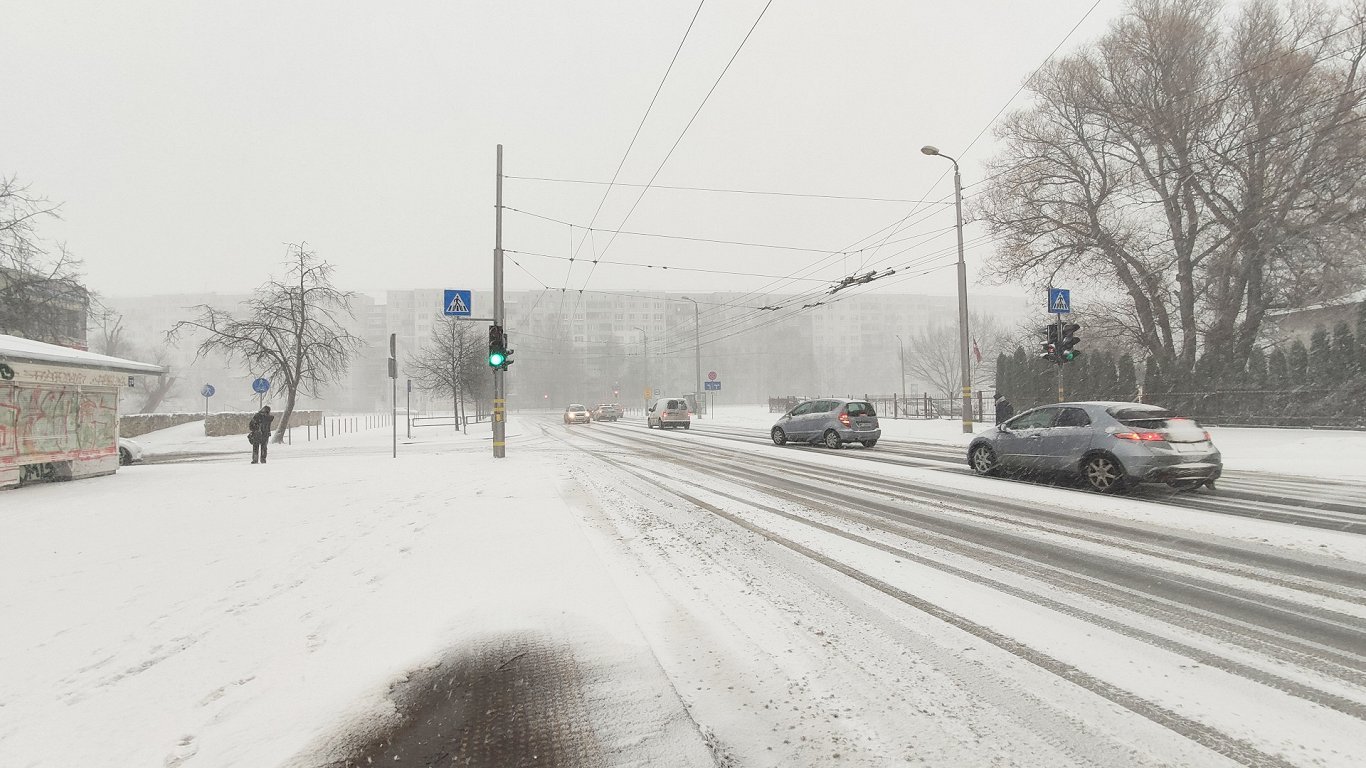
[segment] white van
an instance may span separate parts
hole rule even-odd
[[[651,404],[647,412],[647,427],[671,428],[680,427],[687,430],[690,426],[690,414],[686,399],[679,397],[672,398],[662,398]]]

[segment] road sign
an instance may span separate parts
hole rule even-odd
[[[707,379],[710,381],[714,381],[717,380],[718,376],[717,372],[711,370],[707,375]]]
[[[270,386],[269,380],[263,377],[259,377],[252,382],[252,390],[258,394],[264,394],[269,390]]]
[[[1065,314],[1071,312],[1070,305],[1070,289],[1049,288],[1048,301],[1048,312],[1054,314]]]
[[[650,399],[652,396],[652,390],[649,388],[644,388],[643,395],[646,400]]]
[[[446,289],[443,295],[443,312],[445,316],[468,317],[472,314],[471,290],[456,289]]]
[[[720,391],[722,387],[720,381],[708,381],[704,383],[704,391]]]
[[[205,384],[201,390],[201,395],[206,398],[210,398],[216,393],[216,389],[210,384]]]

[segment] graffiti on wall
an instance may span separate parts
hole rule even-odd
[[[113,391],[69,386],[20,386],[8,388],[8,397],[0,403],[0,457],[16,456],[19,463],[76,458],[92,458],[116,454],[117,420],[117,393]]]

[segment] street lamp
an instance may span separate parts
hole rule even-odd
[[[904,343],[899,334],[894,335],[898,339],[901,379],[901,392],[903,400],[907,397],[906,389],[906,373],[904,359]]]
[[[962,395],[963,433],[972,433],[971,379],[969,353],[967,285],[964,249],[961,180],[959,165],[955,158],[944,154],[934,146],[927,145],[920,148],[923,154],[943,157],[954,164],[954,179],[958,257],[958,286]]]
[[[644,361],[644,379],[645,383],[642,389],[643,392],[649,389],[648,347],[648,337],[645,329],[637,326],[632,328],[641,332],[642,336],[642,349]],[[649,405],[649,395],[642,395],[645,402],[644,406],[648,411]]]
[[[695,399],[699,405],[699,409],[698,417],[701,418],[701,410],[700,405],[702,397],[702,381],[700,361],[700,332],[699,305],[697,301],[686,296],[682,296],[681,299],[694,303],[695,315]]]

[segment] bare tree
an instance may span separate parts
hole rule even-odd
[[[14,177],[0,177],[0,332],[53,343],[67,343],[84,338],[88,296],[79,282],[80,261],[62,245],[49,245],[38,235],[36,223],[45,218],[58,219],[57,206],[33,194]]]
[[[907,370],[937,396],[949,400],[951,413],[961,398],[961,353],[959,328],[956,322],[951,320],[922,327],[909,335],[906,362]],[[1010,336],[994,319],[974,313],[970,316],[969,325],[971,335],[970,350],[974,343],[981,352],[981,359],[972,351],[969,355],[970,377],[975,389],[994,383],[996,354],[1007,349]]]
[[[405,371],[418,382],[418,387],[434,395],[451,397],[458,424],[464,425],[460,415],[466,398],[482,395],[492,378],[483,357],[487,349],[487,326],[474,326],[469,322],[441,316],[433,327],[429,342],[405,363]]]
[[[302,244],[289,244],[287,254],[288,271],[284,279],[269,279],[246,303],[247,317],[239,320],[226,312],[204,305],[193,308],[199,312],[198,319],[178,322],[167,334],[167,341],[173,343],[186,333],[205,335],[198,347],[196,359],[216,350],[222,352],[231,360],[240,359],[261,375],[282,383],[287,402],[274,437],[276,444],[282,441],[300,392],[317,397],[325,384],[339,380],[363,342],[344,328],[342,317],[354,318],[349,305],[354,293],[335,288],[331,281],[333,268]]]
[[[1269,310],[1313,304],[1363,285],[1366,268],[1359,245],[1366,229],[1366,131],[1361,66],[1366,57],[1366,7],[1360,2],[1342,12],[1317,3],[1278,4],[1275,0],[1250,0],[1228,16],[1216,0],[1134,0],[1126,14],[1090,48],[1044,67],[1029,84],[1036,97],[1033,105],[1013,114],[999,131],[1007,147],[994,163],[980,215],[1001,245],[992,268],[1000,278],[1048,285],[1060,274],[1085,292],[1101,333],[1145,350],[1171,382],[1189,380],[1202,353],[1223,370],[1242,372]]]

